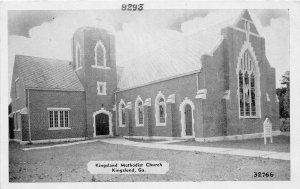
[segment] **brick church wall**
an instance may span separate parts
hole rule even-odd
[[[32,140],[61,139],[68,138],[76,138],[85,137],[86,122],[85,121],[85,92],[57,91],[35,90],[30,90],[29,93],[30,122],[31,136]],[[69,115],[69,123],[71,129],[53,130],[48,130],[49,126],[49,114],[47,108],[70,108]]]
[[[73,40],[73,51],[75,52],[77,41],[80,45],[82,58],[81,56],[83,67],[75,72],[78,76],[85,89],[86,116],[88,132],[88,137],[93,137],[94,131],[94,120],[93,113],[103,108],[108,111],[112,113],[113,117],[112,118],[113,125],[115,125],[115,112],[112,111],[115,99],[114,91],[115,91],[117,83],[116,67],[115,58],[115,40],[113,36],[104,30],[89,27],[85,27],[77,30],[74,35]],[[106,62],[108,69],[95,68],[91,66],[95,64],[95,53],[94,49],[96,45],[100,39],[105,47],[106,53]],[[106,95],[97,95],[97,81],[102,82],[106,82],[107,91],[106,89]],[[73,65],[75,62],[75,53],[73,53]],[[115,129],[113,126],[113,130]]]
[[[257,133],[263,132],[263,121],[268,117],[272,117],[271,121],[276,125],[276,122],[278,122],[279,115],[276,111],[278,105],[275,101],[275,77],[274,68],[271,67],[269,63],[265,61],[265,44],[264,39],[256,36],[250,35],[250,42],[253,48],[258,62],[260,74],[261,105],[261,118],[239,118],[238,106],[239,106],[237,94],[238,85],[237,82],[238,81],[236,71],[237,63],[239,54],[241,50],[243,44],[246,39],[245,33],[235,30],[228,28],[226,32],[226,43],[228,48],[229,80],[229,87],[231,94],[231,98],[228,102],[227,111],[227,134],[230,135],[244,134]],[[269,102],[267,101],[266,94],[268,92],[271,101]],[[273,107],[273,109],[269,107]]]
[[[140,96],[144,103],[147,98],[151,98],[151,107],[146,107],[150,109],[151,114],[149,124],[151,127],[152,136],[157,136],[180,137],[181,133],[181,117],[179,107],[182,101],[187,97],[194,103],[199,99],[195,99],[196,94],[197,90],[197,78],[196,73],[192,74],[152,84],[145,86],[140,87],[127,90],[121,91],[117,93],[117,108],[122,98],[125,103],[132,102],[132,108],[130,112],[130,117],[132,125],[133,132],[132,136],[145,136],[147,128],[145,127],[136,127],[135,118],[135,102],[138,96]],[[167,101],[168,96],[175,93],[175,102],[172,116],[167,114],[167,121],[170,117],[172,119],[173,125],[160,126],[156,126],[155,115],[155,99],[159,91],[161,91]],[[117,129],[120,136],[128,136],[128,128],[124,127],[119,127],[119,118],[118,121],[118,125]],[[194,117],[198,116],[194,112]],[[168,127],[173,127],[171,129]]]

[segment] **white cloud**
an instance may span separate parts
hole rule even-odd
[[[45,23],[30,30],[30,34],[31,38],[27,38],[20,36],[9,36],[9,78],[11,78],[15,53],[16,54],[30,55],[35,56],[71,60],[71,38],[76,29],[83,26],[93,26],[107,29],[115,34],[116,40],[117,62],[121,65],[127,65],[125,61],[153,50],[160,46],[179,39],[187,35],[203,30],[209,25],[217,25],[222,21],[222,16],[213,11],[205,17],[195,17],[182,23],[181,28],[182,32],[174,30],[168,29],[170,21],[176,20],[180,16],[185,14],[183,12],[168,14],[163,18],[163,14],[158,12],[159,17],[155,17],[149,12],[145,12],[144,17],[140,15],[132,16],[124,15],[120,15],[113,12],[98,12],[88,11],[82,12],[70,11],[57,17],[52,23]],[[259,30],[266,40],[267,55],[272,66],[275,66],[277,75],[277,82],[284,71],[289,69],[289,57],[288,22],[284,19],[279,18],[272,20],[270,26],[266,27],[262,27],[259,21],[256,21]],[[116,25],[122,23],[122,30],[115,30]]]

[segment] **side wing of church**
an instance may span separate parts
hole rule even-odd
[[[11,88],[12,112],[15,121],[13,139],[25,143],[30,141],[35,142],[82,140],[86,138],[109,136],[122,136],[128,138],[161,139],[192,138],[198,141],[207,141],[215,139],[246,138],[260,137],[263,130],[263,123],[266,118],[270,119],[273,125],[273,131],[277,131],[279,127],[279,106],[276,94],[275,77],[275,68],[271,67],[265,55],[265,39],[260,36],[248,11],[227,12],[220,16],[224,21],[208,27],[204,30],[145,55],[132,60],[130,66],[122,67],[117,66],[115,51],[115,39],[112,34],[102,29],[87,27],[81,28],[76,31],[72,39],[72,46],[73,58],[72,62],[19,55],[16,55]]]

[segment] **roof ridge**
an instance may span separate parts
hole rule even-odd
[[[73,62],[71,60],[67,60],[54,58],[45,57],[41,57],[29,55],[15,54],[15,57],[28,57],[37,59],[41,59],[54,61],[69,62],[67,63]]]
[[[156,48],[152,50],[150,50],[136,57],[122,61],[123,63],[128,62],[129,62],[138,58],[141,58],[153,53],[157,52],[157,51],[169,46],[174,45],[181,42],[185,40],[201,34],[201,33],[213,28],[219,25],[226,23],[228,21],[232,20],[232,18],[230,19],[225,19],[219,22],[204,29],[198,31],[194,33],[184,36],[178,40],[179,39],[173,40],[165,44],[163,44]],[[237,21],[240,18],[247,9],[245,9],[241,11],[239,15],[236,19]],[[131,63],[128,65],[134,65],[139,63]],[[124,68],[129,67],[127,66],[123,66]],[[231,25],[228,25],[223,28],[230,26]]]

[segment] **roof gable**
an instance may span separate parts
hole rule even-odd
[[[130,60],[130,64],[123,69],[122,75],[119,75],[118,89],[122,90],[141,86],[177,76],[200,71],[201,67],[201,59],[202,55],[207,54],[212,55],[213,53],[221,43],[223,39],[221,32],[222,29],[231,26],[235,26],[244,14],[247,18],[247,11],[239,10],[216,10],[209,16],[219,22],[214,23],[210,22],[203,22],[202,30],[189,36],[185,37],[180,40],[159,48],[156,50],[134,59]]]
[[[16,55],[15,60],[15,66],[18,71],[18,75],[22,78],[23,84],[25,88],[43,89],[56,90],[79,91],[85,91],[70,63],[67,61],[53,59],[49,59],[29,56],[20,55]]]

